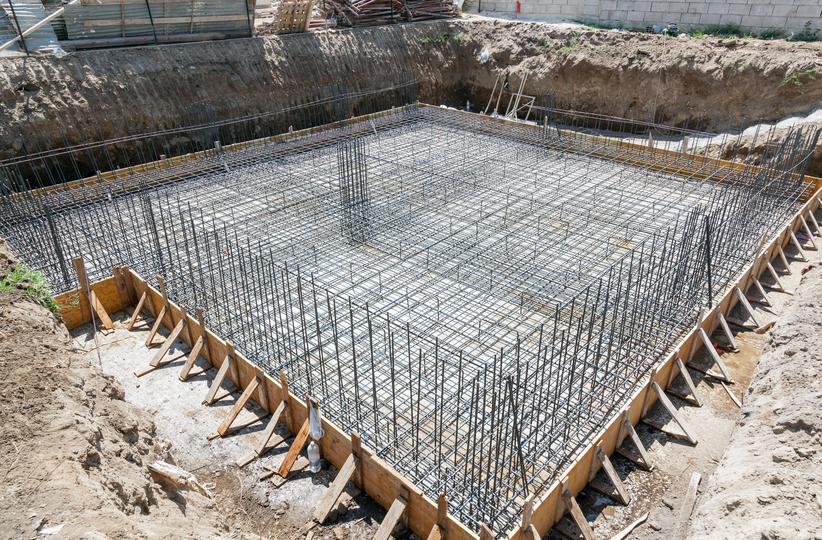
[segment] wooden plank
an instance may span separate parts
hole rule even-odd
[[[585,540],[594,540],[595,538],[593,531],[574,497],[570,493],[566,487],[562,491],[562,498],[566,508],[582,534]]]
[[[694,507],[696,499],[698,487],[701,479],[701,474],[698,472],[693,472],[690,479],[689,485],[678,516],[674,530],[674,539],[685,539],[687,532],[687,525]]]
[[[606,475],[616,490],[619,500],[624,505],[630,504],[630,495],[616,471],[607,455],[604,451],[600,442],[597,446],[596,454]]]
[[[185,325],[184,319],[181,319],[177,324],[169,335],[165,340],[150,362],[150,366],[155,367],[159,366],[161,361],[179,337]]]
[[[309,421],[307,417],[302,426],[297,434],[280,466],[278,470],[278,475],[283,478],[287,477],[288,473],[302,450],[308,439],[309,435]]]
[[[351,478],[356,468],[356,461],[352,453],[345,462],[329,487],[324,494],[319,505],[315,511],[313,517],[316,522],[320,524],[324,523],[329,513],[331,512],[340,496],[344,490],[347,483]]]
[[[93,316],[91,312],[96,313],[104,329],[109,330],[113,330],[113,324],[103,305],[98,298],[88,280],[83,258],[81,257],[76,257],[71,259],[79,285],[80,294],[88,303],[90,311],[89,321],[91,321]]]
[[[101,322],[101,324],[105,330],[113,330],[114,326],[112,321],[105,309],[103,305],[98,298],[93,288],[90,293],[90,301],[91,305]]]
[[[611,540],[623,540],[628,537],[635,528],[643,523],[648,519],[649,513],[645,513],[630,524],[617,534],[612,537]]]
[[[130,332],[133,328],[142,310],[145,303],[147,297],[147,293],[143,292],[133,313],[126,327]]]
[[[391,536],[392,532],[403,516],[408,502],[402,497],[397,497],[390,507],[373,538],[375,540],[388,540]]]
[[[230,357],[227,355],[219,369],[203,401],[204,405],[210,405],[216,401],[217,401],[217,391],[220,387],[229,369],[231,362]]]
[[[191,374],[191,371],[204,345],[204,341],[202,335],[196,341],[194,346],[191,350],[178,376],[180,381],[186,381]]]
[[[155,337],[158,332],[160,327],[163,323],[164,318],[167,310],[167,306],[163,306],[160,310],[146,338],[145,343],[145,347],[151,347],[153,343]]]
[[[686,366],[679,356],[677,354],[675,361],[680,374],[685,382],[688,388],[692,398],[696,405],[702,407],[702,402],[697,392],[696,387],[690,374]]]
[[[217,433],[222,437],[224,437],[234,421],[240,413],[248,400],[259,385],[259,379],[255,378],[245,389],[238,400],[233,405],[226,417],[217,429]]]
[[[733,382],[733,379],[727,367],[716,350],[707,334],[703,328],[699,328],[698,331],[699,336],[706,350],[715,363],[719,368],[722,376],[726,382]]]
[[[693,444],[697,444],[697,440],[690,429],[680,415],[658,383],[652,382],[652,388],[656,394],[657,398],[673,419],[677,424],[684,434],[686,439]]]

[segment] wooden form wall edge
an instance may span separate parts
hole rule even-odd
[[[552,484],[536,501],[531,520],[541,535],[545,535],[555,523],[559,521],[566,511],[561,494],[563,479],[567,489],[574,496],[586,487],[591,471],[600,468],[595,462],[596,449],[599,444],[607,455],[611,455],[627,435],[619,428],[625,412],[633,425],[637,424],[657,399],[651,387],[653,381],[664,389],[677,373],[676,354],[688,359],[692,347],[695,352],[703,345],[696,331],[690,331],[652,371],[647,382],[635,390],[627,406],[617,411],[611,420],[591,440],[591,444],[583,450],[566,472]],[[759,253],[755,260],[750,263],[733,286],[729,287],[721,300],[705,316],[700,326],[709,336],[719,324],[718,313],[729,313],[738,301],[734,292],[737,287],[745,291],[755,277],[754,273],[763,269],[765,260],[769,261],[777,255],[777,250],[789,242],[790,234],[801,227],[800,216],[817,209],[822,201],[822,189],[818,189]],[[518,526],[506,536],[511,540],[520,539],[521,532]]]
[[[437,503],[422,494],[411,482],[385,462],[363,447],[358,469],[362,479],[361,489],[385,509],[389,508],[397,497],[405,493],[409,493],[406,510],[408,528],[420,537],[427,537],[431,529],[437,522]],[[282,397],[282,388],[279,381],[263,371],[239,352],[235,351],[235,358],[239,380],[235,380],[230,372],[227,376],[239,389],[245,389],[262,371],[261,384],[265,385],[266,403],[262,402],[259,387],[251,398],[268,411],[274,411]],[[320,443],[324,458],[340,470],[351,453],[352,444],[349,435],[327,418],[323,416],[322,421],[325,434]],[[162,294],[134,271],[128,269],[128,286],[133,292],[133,297],[138,298],[145,291],[151,300],[145,309],[156,315],[154,306],[163,306]],[[290,413],[281,419],[293,434],[297,432],[308,417],[306,401],[289,390],[289,401]],[[226,354],[226,342],[207,329],[208,349],[204,356],[215,368],[219,368]],[[450,514],[447,519],[448,540],[476,540],[478,536]],[[187,325],[190,331],[183,339],[195,341],[203,334],[199,322],[189,313]],[[183,313],[178,305],[169,301],[169,308],[175,320],[179,320]]]
[[[136,303],[137,299],[133,294],[133,290],[129,288],[128,279],[125,275],[126,270],[122,267],[117,267],[112,276],[90,284],[90,289],[94,291],[98,299],[108,313],[113,314]],[[55,300],[59,307],[59,313],[67,329],[71,330],[91,321],[90,306],[86,297],[78,288],[56,295]]]

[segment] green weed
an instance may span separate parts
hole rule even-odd
[[[788,72],[783,79],[779,87],[784,87],[789,86],[798,87],[802,86],[805,82],[816,80],[817,72],[815,68],[810,68],[806,69],[795,69]]]
[[[55,313],[58,309],[58,306],[52,295],[48,284],[42,273],[31,269],[24,264],[18,263],[11,269],[9,273],[0,277],[0,291],[22,293],[24,297],[46,307]]]

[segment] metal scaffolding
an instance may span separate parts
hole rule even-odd
[[[93,279],[109,274],[113,265],[126,264],[148,277],[162,273],[170,298],[189,307],[204,308],[207,325],[268,371],[286,370],[292,389],[317,397],[326,415],[346,430],[356,430],[368,446],[431,497],[447,492],[450,512],[475,531],[481,521],[505,532],[520,518],[522,500],[548,486],[619,409],[658,359],[696,323],[700,310],[728,286],[808,192],[802,172],[820,133],[795,132],[780,145],[770,145],[759,166],[734,166],[705,158],[704,147],[690,143],[706,134],[594,115],[545,108],[541,125],[506,122],[456,111],[416,105],[285,140],[224,148],[222,144],[189,160],[162,159],[139,169],[121,169],[113,178],[26,192],[23,171],[38,168],[18,161],[0,169],[16,190],[0,198],[0,232],[30,265],[44,272],[59,291],[76,285],[65,260],[82,254]],[[633,131],[631,142],[614,131]]]

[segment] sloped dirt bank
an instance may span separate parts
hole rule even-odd
[[[776,323],[744,400],[741,416],[725,453],[699,501],[691,525],[689,538],[819,538],[822,534],[822,491],[820,485],[822,466],[822,420],[822,381],[819,376],[822,371],[822,265],[818,263],[806,268],[799,295],[789,306]]]
[[[49,310],[24,298],[22,293],[0,292],[0,383],[3,389],[0,412],[4,427],[0,451],[4,458],[0,470],[0,538],[147,538],[227,538],[238,532],[227,527],[210,499],[193,491],[165,490],[148,473],[148,464],[158,459],[173,460],[167,442],[157,436],[151,417],[124,401],[124,390],[114,378],[106,376],[76,350],[65,328]],[[0,273],[6,274],[14,262],[0,240]]]

